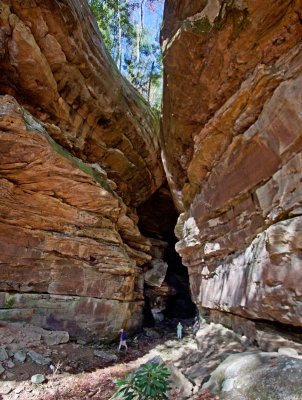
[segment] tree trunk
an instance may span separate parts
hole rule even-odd
[[[150,77],[149,75],[148,89],[147,98],[149,103],[150,103],[150,99],[151,87],[153,75],[154,63],[154,61],[153,61],[151,66]]]
[[[141,0],[139,4],[139,18],[137,26],[137,64],[140,60],[140,51],[142,38],[143,34],[144,24],[144,10],[145,0]]]
[[[117,3],[118,24],[118,66],[119,70],[121,70],[122,64],[122,32],[121,21],[120,4],[120,0],[118,0]]]

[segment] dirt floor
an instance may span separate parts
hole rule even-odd
[[[110,345],[103,345],[99,343],[89,344],[82,344],[70,341],[68,343],[58,344],[50,346],[39,340],[26,344],[26,351],[32,350],[46,358],[50,358],[51,362],[47,365],[40,365],[32,361],[28,355],[25,362],[16,362],[12,356],[7,360],[1,361],[6,371],[1,375],[0,388],[0,400],[65,400],[69,399],[80,400],[108,400],[116,390],[115,379],[124,377],[126,373],[144,363],[154,355],[153,349],[169,340],[176,340],[176,325],[178,321],[171,321],[156,329],[148,329],[128,339],[128,350],[117,351],[118,342]],[[184,336],[191,337],[193,320],[183,321],[184,327]],[[36,374],[44,374],[46,380],[41,384],[32,384],[31,377]],[[115,360],[108,360],[98,357],[93,353],[97,350],[117,358]],[[172,398],[177,398],[176,393]],[[12,366],[10,360],[14,361]]]
[[[181,320],[184,327],[182,340],[177,340],[176,333],[177,320],[167,320],[156,328],[146,328],[136,335],[128,338],[128,351],[118,351],[118,342],[110,344],[94,343],[87,344],[69,340],[68,332],[52,332],[36,327],[19,323],[12,324],[0,323],[0,400],[109,400],[116,390],[115,379],[124,378],[126,373],[157,357],[161,359],[172,373],[170,377],[172,388],[168,396],[172,400],[219,400],[217,396],[204,389],[214,370],[231,354],[246,352],[259,352],[259,345],[249,341],[247,337],[238,334],[221,325],[203,320],[199,320],[199,329],[193,329],[194,320]],[[277,351],[281,348],[302,353],[302,344],[291,340],[275,331],[273,333],[268,325],[257,333],[264,351]],[[31,383],[34,374],[43,374],[43,384]],[[272,353],[272,358],[276,358],[276,353]]]

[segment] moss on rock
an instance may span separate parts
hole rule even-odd
[[[113,195],[116,196],[115,192],[111,188],[104,177],[92,167],[73,155],[66,149],[55,141],[49,134],[41,122],[37,121],[26,109],[22,109],[23,117],[26,125],[26,129],[30,131],[36,131],[43,135],[47,140],[52,147],[57,153],[66,158],[82,171],[88,175],[92,177],[107,191]]]

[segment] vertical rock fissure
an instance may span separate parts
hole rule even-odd
[[[182,265],[181,259],[175,249],[176,238],[174,232],[178,214],[173,203],[172,197],[167,185],[165,185],[152,195],[149,200],[138,208],[139,224],[140,231],[151,241],[151,252],[152,260],[144,266],[144,277],[145,282],[144,291],[145,298],[144,323],[148,326],[153,326],[161,322],[166,318],[170,319],[177,318],[185,319],[194,317],[196,312],[195,306],[192,301],[187,267]]]

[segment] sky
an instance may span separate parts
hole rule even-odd
[[[162,23],[163,15],[164,0],[156,0],[153,4],[153,8],[151,11],[149,5],[145,4],[144,9],[144,23],[145,27],[149,32],[152,36],[155,39],[158,34],[160,28]],[[137,12],[136,15],[137,17]]]
[[[163,15],[164,0],[160,0],[162,1],[155,2],[154,5],[154,11],[150,11],[149,7],[147,5],[145,8],[145,23],[146,27],[150,30],[153,35],[157,34],[162,23]]]

